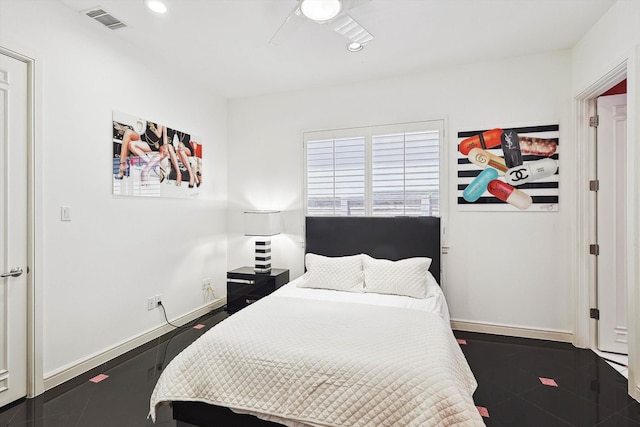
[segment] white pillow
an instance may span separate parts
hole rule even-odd
[[[362,261],[361,255],[357,255],[340,257],[327,257],[311,253],[305,254],[305,264],[307,269],[306,280],[297,285],[298,287],[327,289],[351,292],[364,292],[364,279]]]
[[[382,294],[402,295],[417,298],[425,298],[427,293],[427,279],[430,265],[432,260],[426,257],[415,257],[397,261],[393,261],[381,259],[375,259],[365,254],[362,255],[363,263],[365,287],[365,292],[370,292]]]

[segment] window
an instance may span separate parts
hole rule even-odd
[[[406,124],[305,133],[306,211],[307,216],[440,216],[440,151],[443,129],[443,121],[431,121]]]

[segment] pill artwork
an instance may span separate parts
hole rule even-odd
[[[490,182],[494,181],[498,177],[498,173],[496,169],[489,167],[481,172],[465,189],[463,193],[463,198],[470,202],[474,202],[478,200],[487,189]]]
[[[530,210],[534,205],[537,210],[548,211],[557,210],[558,196],[558,140],[556,136],[558,131],[558,125],[508,129],[496,128],[485,131],[458,133],[464,135],[458,146],[460,154],[458,180],[464,180],[466,185],[459,185],[459,191],[463,190],[458,205],[469,207],[475,204],[484,208],[475,210],[510,210],[499,206],[511,206],[521,211]],[[524,134],[519,136],[519,130]]]

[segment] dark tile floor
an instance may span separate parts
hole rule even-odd
[[[455,332],[470,365],[479,385],[473,398],[478,407],[486,408],[489,417],[483,418],[487,426],[519,427],[532,426],[540,427],[563,426],[585,427],[590,426],[640,426],[640,404],[627,395],[627,379],[590,350],[577,349],[570,344],[464,332]],[[552,384],[546,386],[541,379]]]
[[[576,349],[568,344],[462,332],[456,332],[457,339],[464,340],[461,346],[479,383],[474,399],[478,407],[486,409],[488,416],[483,419],[488,426],[519,427],[528,426],[544,427],[557,426],[598,426],[607,427],[640,426],[640,404],[627,396],[627,380],[591,351]],[[0,426],[23,427],[133,427],[154,425],[147,418],[149,397],[160,372],[159,365],[164,366],[186,346],[227,316],[225,312],[218,310],[117,359],[97,368],[34,399],[28,399],[0,409]],[[158,412],[157,426],[164,427],[175,426],[169,406],[162,406]],[[100,373],[109,376],[98,384],[88,381]],[[553,380],[557,386],[541,384],[540,377]],[[194,329],[195,324],[204,324],[204,328]]]

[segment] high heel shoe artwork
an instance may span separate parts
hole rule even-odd
[[[190,179],[189,188],[193,188],[195,184],[196,187],[200,187],[201,183],[201,174],[199,169],[197,169],[193,172],[191,172]]]
[[[117,174],[114,179],[121,180],[126,176],[129,176],[129,168],[127,163],[129,159],[125,159],[125,161],[121,161],[119,164],[118,176]]]

